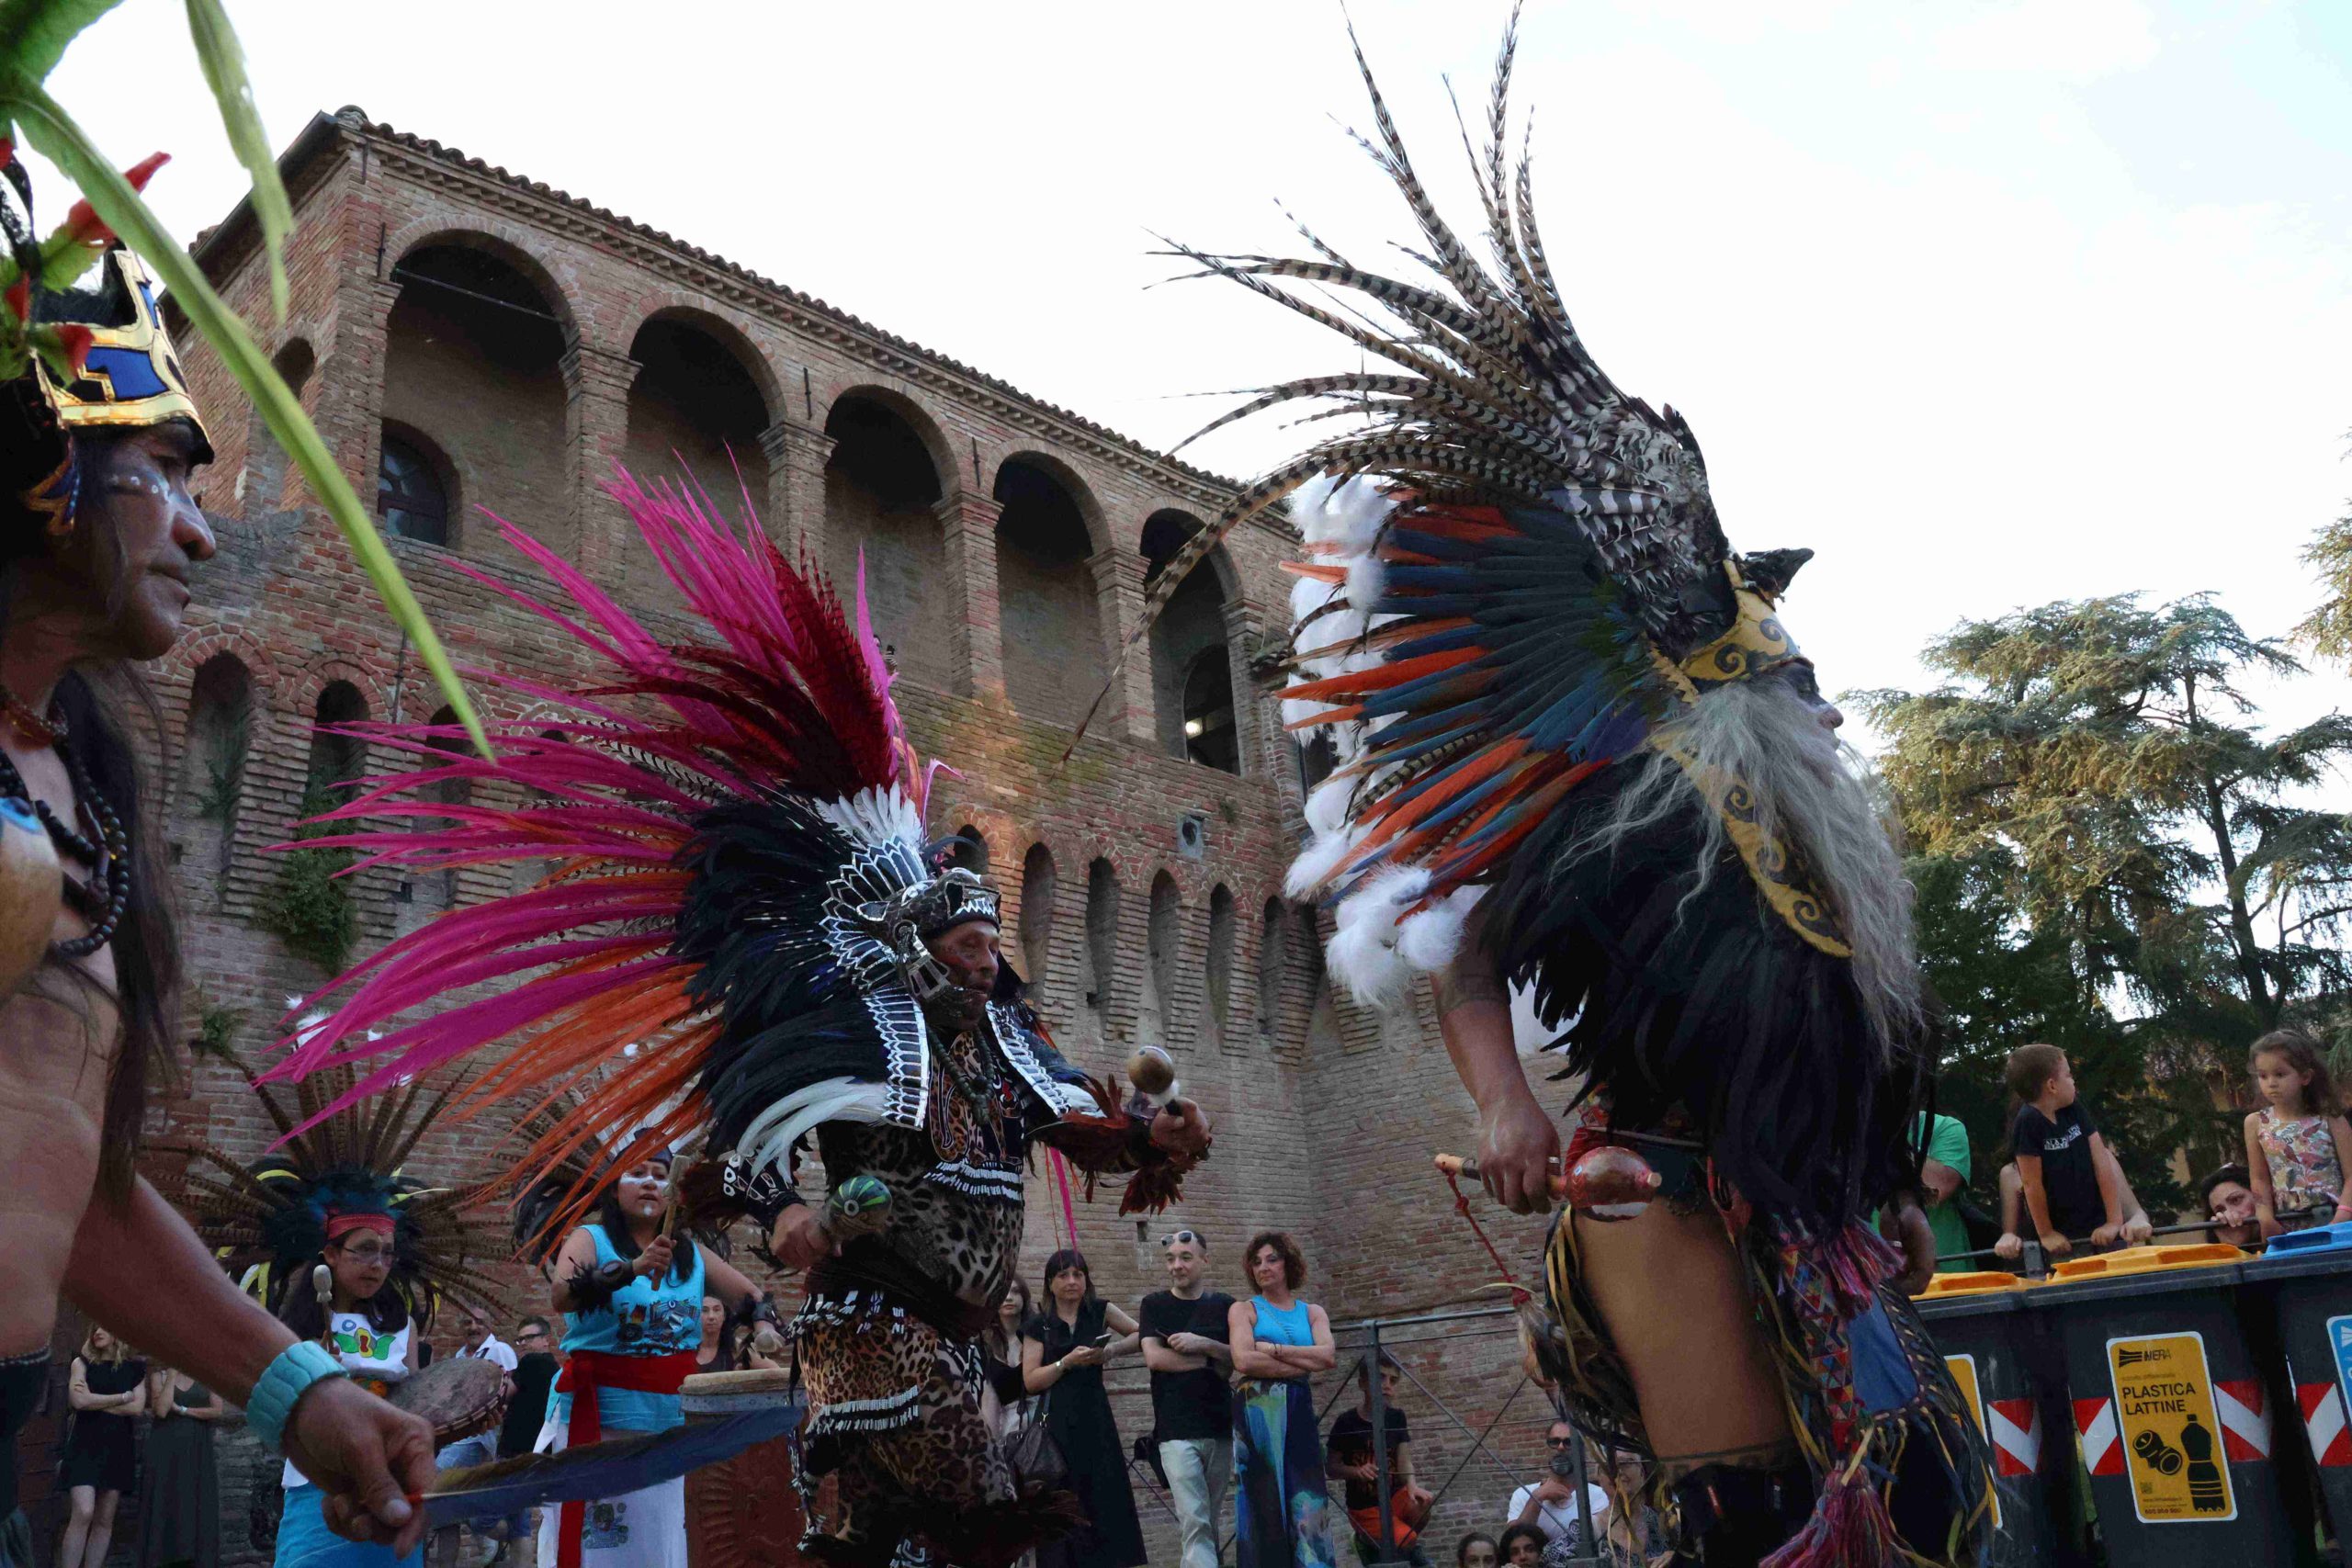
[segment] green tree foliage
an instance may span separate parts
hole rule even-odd
[[[345,970],[358,934],[356,912],[342,874],[354,863],[351,851],[331,848],[287,850],[280,858],[277,873],[256,905],[257,924],[281,938],[289,952],[333,976]],[[339,830],[335,824],[312,825],[309,820],[340,804],[331,788],[314,780],[305,793],[298,811],[297,841]]]
[[[2318,569],[2327,598],[2296,626],[2294,636],[2321,658],[2352,667],[2352,513],[2323,526],[2301,556],[2305,564]]]
[[[1855,699],[1891,742],[1883,762],[1916,853],[1923,953],[1953,1017],[1948,1090],[1981,1140],[2001,1119],[1975,1109],[1997,1099],[1999,1061],[2013,1045],[2041,1038],[2068,1048],[2087,1098],[2116,1130],[2135,1184],[2152,1202],[2171,1196],[2157,1164],[2177,1144],[2216,1156],[2230,1145],[2222,1100],[2239,1090],[2245,1045],[2285,1019],[2324,1019],[2352,981],[2341,940],[2352,917],[2352,835],[2341,813],[2296,804],[2352,750],[2352,724],[2337,714],[2280,736],[2262,733],[2241,685],[2247,673],[2298,674],[2301,668],[2276,641],[2254,637],[2203,594],[2150,609],[2126,595],[2051,604],[1961,626],[1928,647],[1925,661],[1951,680],[1931,693],[1871,692]]]

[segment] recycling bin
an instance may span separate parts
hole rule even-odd
[[[1973,1416],[1984,1434],[1992,1459],[1993,1540],[1987,1562],[1991,1568],[2040,1568],[2073,1560],[2064,1551],[2065,1500],[2073,1468],[2068,1429],[2051,1430],[2045,1423],[2047,1347],[2037,1344],[2047,1325],[2023,1310],[2027,1283],[2011,1273],[1987,1272],[1938,1274],[1914,1303]]]
[[[2051,1281],[2026,1293],[2027,1311],[2055,1324],[2089,1485],[2109,1562],[2116,1568],[2200,1568],[2212,1564],[2283,1564],[2292,1560],[2295,1533],[2288,1521],[2272,1458],[2273,1413],[2237,1311],[2243,1257],[2233,1247],[2199,1245],[2141,1247],[2056,1263]]]
[[[2288,1234],[2270,1242],[2266,1257],[2244,1265],[2245,1277],[2273,1304],[2289,1376],[2318,1477],[2321,1498],[2339,1540],[2352,1539],[2352,1430],[2347,1430],[2347,1411],[2352,1411],[2352,1222]]]

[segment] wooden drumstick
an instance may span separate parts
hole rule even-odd
[[[27,804],[14,798],[0,799],[0,999],[11,995],[39,967],[47,955],[62,895],[62,872],[54,845],[42,823]]]
[[[1482,1172],[1476,1160],[1450,1154],[1440,1153],[1433,1156],[1433,1165],[1441,1171],[1452,1176],[1476,1182],[1483,1181]],[[1566,1178],[1555,1171],[1548,1179],[1549,1190],[1555,1199],[1566,1195]],[[1555,1156],[1551,1162],[1555,1167],[1559,1162]]]

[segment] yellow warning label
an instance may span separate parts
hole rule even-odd
[[[2201,1336],[2191,1332],[2109,1340],[2108,1351],[2119,1432],[2138,1518],[2145,1523],[2227,1521],[2235,1517],[2234,1499]]]
[[[1964,1400],[1966,1408],[1972,1415],[1989,1443],[1990,1438],[1973,1355],[1959,1354],[1945,1357],[1948,1370]],[[2002,1524],[1999,1488],[1989,1484],[1986,1490],[1993,1503],[1993,1521],[1996,1530]]]

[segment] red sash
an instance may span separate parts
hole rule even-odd
[[[662,1356],[643,1356],[586,1350],[571,1351],[555,1386],[558,1392],[573,1396],[567,1433],[567,1447],[594,1443],[600,1437],[599,1387],[673,1395],[695,1370],[695,1351],[684,1350]],[[581,1568],[585,1502],[572,1499],[560,1505],[558,1535],[558,1568]]]

